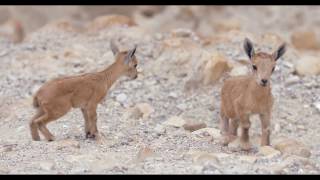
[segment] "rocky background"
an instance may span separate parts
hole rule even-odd
[[[64,174],[74,173],[159,174],[222,174],[275,174],[314,174],[320,172],[320,46],[319,32],[320,22],[320,7],[303,6],[117,6],[1,6],[0,11],[0,135],[0,173],[19,174],[23,173]],[[35,112],[32,106],[32,96],[43,83],[53,78],[66,75],[72,75],[101,70],[113,62],[113,56],[108,44],[112,38],[116,39],[122,50],[131,48],[135,43],[139,45],[137,50],[139,77],[133,81],[122,78],[116,82],[98,109],[98,128],[105,138],[104,142],[99,144],[94,141],[85,139],[83,118],[81,112],[75,109],[57,121],[51,123],[47,126],[56,137],[56,141],[52,142],[40,141],[36,142],[31,140],[28,123]],[[275,101],[272,117],[272,147],[260,147],[260,120],[253,115],[250,132],[253,148],[248,152],[239,150],[238,139],[225,148],[219,144],[220,135],[219,126],[220,90],[224,80],[229,77],[249,73],[250,67],[242,48],[244,37],[250,38],[255,44],[257,51],[273,52],[282,42],[288,43],[288,51],[279,61],[272,78],[272,84]]]

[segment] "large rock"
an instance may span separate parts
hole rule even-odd
[[[136,25],[135,21],[129,17],[128,16],[120,15],[107,15],[103,16],[100,16],[94,19],[93,22],[88,25],[88,32],[97,32],[106,28],[109,28],[113,26],[132,26]]]
[[[284,154],[291,155],[295,155],[308,158],[309,157],[311,156],[311,153],[309,148],[305,145],[304,144],[293,139],[285,138],[281,138],[277,140],[275,140],[274,145],[275,143],[275,148]]]
[[[300,59],[295,62],[295,66],[296,72],[300,75],[319,75],[320,73],[320,57],[311,55],[305,55],[300,58]]]
[[[310,49],[308,50],[316,49],[318,48],[318,44],[316,35],[314,31],[297,31],[293,33],[291,37],[292,44],[293,44],[295,48],[303,50]]]
[[[203,82],[206,86],[207,85],[214,83],[219,80],[219,79],[223,74],[224,73],[230,70],[230,68],[228,62],[228,61],[225,56],[220,53],[216,52],[212,54],[211,59],[208,60],[203,70]]]

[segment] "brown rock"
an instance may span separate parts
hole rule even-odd
[[[227,59],[222,54],[215,52],[217,53],[212,54],[211,58],[206,64],[203,71],[203,83],[206,85],[214,83],[224,74],[222,73],[229,71],[230,69]]]
[[[302,50],[307,50],[305,49],[313,50],[318,48],[317,38],[315,32],[313,31],[296,31],[291,35],[291,39],[292,43],[293,44],[295,48]]]
[[[240,30],[241,28],[240,22],[234,19],[229,19],[231,20],[223,20],[215,23],[214,25],[214,29],[219,32],[224,32],[234,30]]]
[[[183,128],[188,131],[192,132],[203,128],[205,128],[208,126],[203,122],[187,121],[187,123],[183,125]]]

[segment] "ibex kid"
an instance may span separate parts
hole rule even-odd
[[[276,62],[285,52],[286,48],[284,43],[272,54],[268,54],[263,52],[256,53],[250,40],[246,38],[244,42],[244,49],[249,58],[252,65],[252,74],[248,75],[235,77],[228,79],[225,81],[221,91],[221,97],[220,122],[221,132],[223,136],[223,145],[226,145],[232,141],[237,137],[237,130],[240,122],[241,131],[240,140],[240,145],[243,150],[248,150],[252,147],[249,141],[249,133],[250,123],[249,116],[253,114],[259,114],[261,122],[262,131],[261,146],[270,145],[270,126],[271,114],[273,103],[273,97],[271,91],[270,78],[275,68]]]
[[[111,49],[115,57],[115,62],[103,71],[94,73],[89,73],[81,75],[55,79],[44,84],[35,94],[33,104],[36,109],[37,107],[37,114],[32,119],[30,123],[31,136],[33,140],[40,140],[38,129],[48,141],[54,141],[54,136],[49,131],[46,126],[49,122],[56,120],[64,115],[72,108],[80,108],[82,112],[85,122],[85,130],[86,138],[99,138],[97,126],[97,115],[96,110],[98,105],[106,95],[109,89],[116,80],[123,75],[126,75],[132,79],[136,79],[138,74],[136,69],[137,65],[137,60],[135,54],[137,46],[135,46],[132,50],[119,52],[113,41],[111,41]]]

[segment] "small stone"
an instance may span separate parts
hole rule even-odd
[[[280,132],[281,128],[281,125],[278,123],[276,123],[274,127],[274,131],[276,132]]]
[[[186,123],[185,120],[180,117],[176,116],[174,116],[172,117],[168,120],[163,123],[164,125],[176,127],[184,127],[182,126]]]
[[[294,84],[296,84],[300,82],[300,80],[299,76],[291,76],[285,81],[285,85],[288,86],[290,86]]]
[[[0,146],[0,153],[5,152],[10,152],[14,150],[14,146],[15,147],[18,145],[16,144],[7,144]]]
[[[277,150],[270,146],[263,146],[259,148],[259,150],[258,154],[264,156],[263,158],[271,159],[275,157],[277,157],[281,155],[281,152]]]
[[[155,154],[153,149],[152,149],[148,147],[142,147],[139,151],[137,155],[137,156],[136,160],[139,162],[144,160],[149,157],[153,156]]]
[[[173,98],[176,99],[178,97],[177,93],[174,92],[170,92],[169,94],[169,98]]]
[[[209,163],[218,164],[220,163],[219,160],[213,153],[203,152],[199,151],[201,152],[195,152],[191,154],[194,163],[203,165],[204,164]]]
[[[147,103],[138,103],[140,104],[136,104],[131,115],[133,117],[136,119],[143,118],[143,119],[147,119],[154,111],[153,107]]]
[[[316,109],[320,112],[320,102],[317,102],[313,104]]]
[[[124,103],[127,99],[127,98],[126,94],[122,93],[116,96],[116,100],[121,103]]]
[[[182,111],[186,110],[187,109],[187,105],[184,103],[180,103],[182,104],[178,104],[177,107],[179,109]]]
[[[240,150],[240,139],[238,138],[228,144],[228,148],[233,151],[237,151]]]
[[[239,156],[240,161],[247,162],[251,164],[255,163],[257,161],[257,157],[253,156],[243,155],[244,156]]]
[[[221,137],[220,130],[219,130],[215,128],[204,128],[197,130],[191,133],[198,136],[208,136],[208,135],[213,137],[213,138],[217,139]]]
[[[188,122],[185,124],[183,126],[184,129],[191,132],[204,128],[208,127],[207,126],[204,122],[189,122],[191,121]]]
[[[39,89],[41,86],[40,84],[36,84],[38,85],[34,85],[31,91],[31,94],[35,94]]]
[[[161,125],[158,124],[154,129],[154,131],[158,134],[164,134],[166,132],[165,128]]]
[[[51,144],[53,144],[58,148],[56,149],[71,148],[75,148],[79,149],[80,147],[80,143],[78,141],[70,139],[66,139],[62,140],[55,141]]]
[[[49,171],[54,169],[55,167],[55,163],[51,161],[44,161],[39,163],[39,167],[43,170]]]

